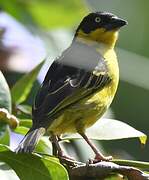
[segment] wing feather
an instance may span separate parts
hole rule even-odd
[[[61,58],[60,57],[61,61],[57,60],[53,63],[49,69],[41,87],[37,94],[33,108],[33,124],[38,121],[38,123],[44,124],[44,119],[46,119],[61,111],[68,106],[69,106],[87,96],[95,92],[100,89],[101,89],[109,83],[111,79],[108,75],[108,70],[106,65],[106,61],[96,53],[96,51],[92,52],[91,49],[85,49],[80,46],[78,51],[77,51],[78,47],[73,47],[70,51],[67,50]],[[71,63],[72,59],[68,56],[73,54],[72,49],[76,53],[75,51],[79,52],[77,58],[83,57],[82,53],[86,53],[87,59],[96,58],[96,67],[94,62],[94,67],[85,68],[79,65],[75,66],[75,63],[71,64],[66,64],[68,58]],[[98,75],[94,74],[94,70],[98,71]],[[47,123],[50,124],[50,122]]]

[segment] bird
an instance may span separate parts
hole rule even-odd
[[[127,24],[127,21],[111,13],[103,11],[104,12],[91,12],[83,18],[75,32],[71,45],[57,58],[53,62],[49,68],[47,73],[36,95],[32,108],[32,118],[33,124],[31,128],[27,133],[16,149],[15,153],[32,153],[41,137],[46,133],[48,133],[53,144],[56,148],[57,156],[63,158],[67,158],[59,143],[59,137],[66,133],[79,133],[91,148],[95,155],[95,161],[108,161],[112,159],[112,156],[104,156],[91,141],[86,134],[86,129],[90,127],[98,120],[99,120],[109,107],[116,93],[119,81],[119,68],[116,53],[114,49],[118,36],[120,28]]]

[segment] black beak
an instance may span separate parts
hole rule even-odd
[[[116,17],[112,17],[109,23],[105,25],[106,30],[112,30],[121,28],[123,26],[128,24],[128,22],[122,19],[115,16]]]

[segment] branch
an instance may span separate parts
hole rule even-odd
[[[99,162],[95,164],[88,164],[82,163],[77,164],[76,167],[73,167],[68,169],[70,177],[71,180],[75,179],[80,180],[78,179],[83,180],[83,179],[85,180],[90,179],[90,180],[94,178],[98,178],[102,179],[106,177],[110,176],[114,174],[120,174],[128,178],[128,180],[149,180],[149,175],[144,173],[145,172],[140,171],[140,170],[130,166],[125,166],[116,164],[112,162]],[[66,165],[66,162],[65,163]]]

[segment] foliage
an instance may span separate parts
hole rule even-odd
[[[139,137],[141,144],[146,144],[147,136],[143,133],[135,129],[127,124],[117,120],[112,119],[108,119],[104,118],[99,121],[96,122],[92,127],[88,128],[86,132],[87,136],[91,139],[100,140],[110,140],[121,139],[130,138]],[[77,134],[72,134],[64,137],[64,139],[76,138],[80,138],[81,137]]]
[[[11,98],[9,88],[5,79],[1,71],[0,72],[0,108],[2,108],[2,107],[6,109],[10,112],[11,112]]]
[[[44,62],[44,61],[42,62],[34,69],[28,74],[27,74],[15,84],[11,90],[12,102],[16,104],[20,104],[24,101],[25,101],[30,92],[30,91],[37,76],[37,75],[41,68]],[[27,83],[27,87],[26,85]]]
[[[60,27],[73,26],[79,18],[80,19],[86,13],[87,9],[82,1],[74,0],[67,0],[63,1],[59,0],[52,1],[52,0],[47,1],[45,0],[33,0],[27,1],[13,0],[1,0],[0,3],[1,8],[6,11],[12,15],[17,19],[25,24],[29,25],[33,24],[42,28],[56,27]]]
[[[32,179],[32,180],[37,179],[42,179],[47,180],[52,179],[57,180],[61,179],[62,180],[66,180],[69,178],[65,169],[57,160],[52,157],[45,158],[38,155],[30,154],[17,154],[9,150],[6,146],[2,145],[0,147],[0,160],[8,164],[11,168],[15,170],[16,174],[18,175],[21,180]]]

